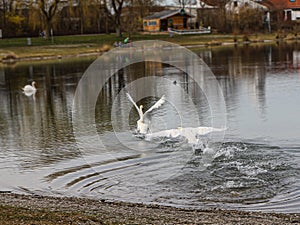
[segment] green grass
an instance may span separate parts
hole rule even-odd
[[[117,37],[113,34],[101,34],[97,35],[81,35],[59,36],[55,36],[53,39],[53,44],[51,39],[47,40],[40,37],[35,37],[31,38],[32,46],[51,46],[61,45],[92,44],[101,46],[105,44],[112,45],[116,41],[120,41],[124,40],[127,34],[123,34],[123,38]],[[186,36],[175,35],[172,37],[165,33],[161,34],[136,34],[132,36],[133,41],[146,40],[153,40],[157,39],[162,40],[178,43],[205,43],[213,40],[224,41],[233,41],[235,35],[227,34],[214,34],[192,35],[184,35]],[[0,48],[15,47],[23,47],[27,46],[27,38],[11,38],[0,40]],[[274,39],[275,35],[273,34],[260,34],[257,36],[269,39],[271,38]],[[238,40],[242,40],[243,35],[237,35]],[[254,37],[256,35],[249,35],[250,37]]]
[[[91,35],[59,36],[55,36],[53,39],[53,43],[51,38],[48,40],[45,39],[40,37],[32,37],[31,40],[31,45],[34,46],[64,45],[77,44],[95,44],[100,45],[107,44],[111,44],[115,41],[124,40],[113,35],[110,35],[104,34],[102,35]],[[9,38],[0,40],[0,48],[13,47],[23,47],[27,46],[27,38],[22,37],[24,38]]]
[[[12,56],[20,59],[25,58],[40,57],[40,59],[47,57],[52,57],[75,56],[82,53],[99,53],[109,50],[112,46],[114,42],[123,41],[128,36],[125,32],[122,38],[118,37],[114,34],[79,35],[61,36],[56,36],[51,40],[46,40],[40,37],[35,37],[31,38],[31,46],[27,46],[27,38],[16,38],[0,39],[0,61],[8,56]],[[227,41],[233,43],[235,38],[240,43],[242,43],[245,35],[219,34],[186,35],[183,36],[177,35],[170,37],[168,33],[151,33],[143,34],[141,33],[132,35],[132,41],[149,40],[160,40],[174,43],[185,46],[197,45],[212,46],[216,46]],[[255,34],[253,35],[248,35],[250,41],[259,42],[262,40],[275,40],[276,34]]]

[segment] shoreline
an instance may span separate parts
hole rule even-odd
[[[72,54],[58,54],[42,55],[44,54],[39,55],[35,55],[33,56],[27,55],[20,57],[18,57],[13,54],[8,54],[0,60],[0,66],[2,65],[6,66],[13,65],[24,62],[40,62],[54,60],[64,60],[80,58],[87,57],[98,57],[100,56],[114,47],[107,47],[107,49],[103,51],[100,51],[96,48],[88,52],[80,51],[76,53]],[[217,42],[218,43],[206,44],[200,43],[198,44],[194,44],[180,45],[189,49],[198,48],[219,47],[223,47],[239,45],[252,44],[256,44],[259,42],[247,42],[239,43],[229,42],[225,42],[221,43]],[[270,40],[265,40],[260,42],[262,44],[271,43],[274,41]]]
[[[234,210],[210,209],[199,210],[187,209],[151,204],[151,205],[139,203],[130,203],[113,201],[95,200],[85,198],[69,197],[52,197],[36,195],[27,195],[8,193],[0,193],[0,224],[129,224],[222,224],[300,224],[300,214],[267,213],[263,212],[253,212]]]
[[[62,60],[87,57],[97,57],[113,48],[112,43],[106,43],[100,44],[95,42],[87,43],[83,43],[75,44],[66,42],[62,44],[50,44],[42,43],[45,45],[19,46],[9,46],[5,47],[5,43],[0,52],[0,65],[5,66],[13,65],[24,62],[36,62],[52,60]],[[233,46],[252,45],[257,44],[262,45],[267,44],[278,43],[297,42],[298,38],[293,37],[279,38],[275,38],[271,36],[255,35],[250,36],[245,39],[241,35],[234,38],[234,35],[213,35],[197,36],[173,37],[171,38],[166,35],[162,37],[155,38],[155,35],[150,35],[151,39],[147,39],[148,35],[143,38],[143,36],[139,36],[135,41],[148,40],[160,40],[169,42],[189,48],[211,48]],[[77,36],[79,37],[74,37],[74,39],[83,37]],[[84,36],[85,39],[90,36]]]

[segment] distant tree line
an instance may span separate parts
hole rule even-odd
[[[142,18],[157,7],[157,0],[0,0],[0,27],[4,37],[21,36],[29,36],[43,35],[47,40],[53,31],[57,35],[70,34],[105,33],[115,32],[118,36],[122,36],[122,31],[133,32],[142,29]]]
[[[266,26],[264,18],[267,14],[262,10],[258,9],[249,7],[245,4],[243,7],[239,8],[238,13],[231,11],[229,12],[226,8],[227,3],[229,3],[229,0],[210,0],[217,8],[199,10],[198,19],[202,24],[207,25],[212,27],[220,32],[225,33],[231,32],[232,33],[238,33],[251,32],[264,31]]]
[[[288,14],[292,12],[283,11],[286,9],[288,0],[279,2],[274,4],[269,1],[263,1],[265,2],[269,2],[268,9],[263,10],[262,8],[253,8],[246,2],[241,8],[240,6],[233,10],[227,9],[229,3],[234,6],[235,2],[231,0],[203,0],[199,2],[196,23],[195,27],[202,26],[209,26],[218,32],[225,33],[242,33],[271,31],[275,32],[280,31],[291,31],[297,34],[300,30],[300,25],[299,21],[292,21]],[[195,0],[174,0],[172,1],[183,8],[187,8],[191,4],[195,3]],[[212,8],[206,8],[207,4],[214,7]],[[236,4],[244,2],[241,1],[236,1]]]
[[[286,17],[284,10],[286,7],[286,3],[271,5],[267,11],[257,8],[251,8],[246,4],[239,8],[238,12],[230,11],[226,10],[226,6],[231,0],[204,0],[216,8],[205,9],[203,3],[202,7],[198,11],[198,16],[197,21],[201,24],[205,26],[210,26],[215,29],[219,32],[228,33],[242,33],[270,31],[276,32],[279,31],[292,31],[296,33],[300,31],[299,26],[300,25],[298,21],[293,21]],[[177,1],[191,1],[189,0],[174,0]]]
[[[117,36],[122,36],[122,32],[126,32],[130,35],[135,32],[142,30],[143,18],[152,12],[158,11],[164,8],[158,5],[163,1],[153,0],[0,0],[0,28],[4,37],[27,36],[34,36],[41,35],[47,40],[53,31],[55,35],[78,34],[101,33],[116,33]],[[266,30],[266,14],[263,10],[253,9],[246,6],[240,9],[238,14],[226,11],[226,4],[231,0],[206,0],[216,8],[209,9],[205,7],[198,9],[198,15],[196,20],[199,26],[210,26],[219,32],[231,33],[256,32]],[[284,5],[282,8],[277,8],[271,19],[273,31],[279,29],[291,29],[298,30],[298,24],[293,24],[289,21],[285,21],[282,14]],[[187,7],[194,0],[174,0],[172,1],[183,8]]]

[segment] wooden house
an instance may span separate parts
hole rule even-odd
[[[167,28],[172,28],[180,30],[187,29],[188,27],[188,20],[193,17],[195,17],[186,12],[182,9],[178,10],[174,10],[166,10],[154,13],[154,14],[148,16],[143,19],[143,30],[152,32],[153,31],[166,31],[169,29]]]

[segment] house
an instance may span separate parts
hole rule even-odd
[[[187,1],[187,3],[184,7],[185,11],[194,16],[194,17],[189,19],[189,22],[191,25],[192,28],[195,24],[197,29],[198,27],[201,20],[201,16],[202,12],[212,9],[216,8],[215,6],[211,6],[200,0],[195,0],[193,1]],[[171,6],[166,6],[170,9],[175,9],[180,10],[183,6],[181,5],[169,5]],[[197,23],[198,25],[196,25]]]
[[[170,28],[178,29],[180,30],[189,28],[188,27],[188,22],[189,19],[194,17],[183,9],[178,10],[176,9],[174,10],[164,10],[153,14],[148,16],[143,19],[143,30],[152,32],[155,31],[167,31],[169,27]]]
[[[300,20],[300,0],[262,0],[261,3],[262,4],[268,7],[271,12],[275,13],[280,16],[282,20],[287,21],[296,21]]]
[[[246,0],[230,0],[226,5],[225,7],[227,11],[233,12],[237,14],[238,14],[241,8],[246,7],[259,10],[268,11],[268,7],[265,6],[259,3],[262,1]]]

